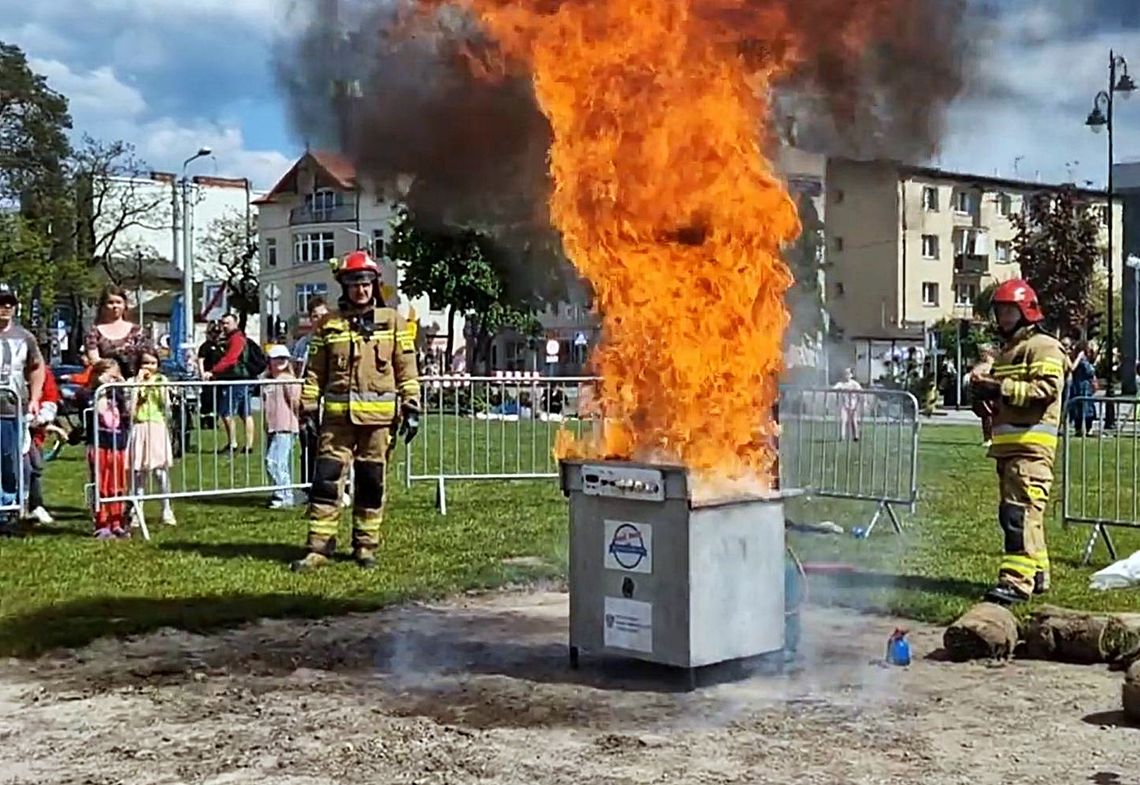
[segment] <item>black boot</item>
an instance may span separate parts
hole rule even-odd
[[[1049,590],[1049,582],[1047,573],[1043,571],[1039,571],[1035,574],[1034,581],[1033,595],[1045,595]]]
[[[988,591],[984,597],[985,601],[993,603],[1007,607],[1026,602],[1031,599],[1030,595],[1025,594],[1018,589],[1008,584],[999,583]]]

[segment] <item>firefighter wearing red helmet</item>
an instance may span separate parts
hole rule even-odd
[[[420,394],[414,333],[407,322],[394,308],[376,307],[380,271],[376,262],[366,251],[354,251],[337,261],[334,274],[342,289],[338,312],[329,316],[311,342],[300,402],[304,416],[320,418],[319,448],[310,492],[307,555],[292,564],[293,571],[306,571],[326,564],[335,552],[342,484],[350,462],[354,475],[352,542],[353,558],[363,569],[375,566],[386,493],[386,469],[398,435],[410,441],[418,431]]]
[[[991,308],[1003,344],[990,374],[970,379],[974,396],[996,403],[992,442],[987,455],[995,459],[1000,488],[999,521],[1004,537],[1004,552],[996,585],[986,593],[985,599],[1005,605],[1026,601],[1049,589],[1049,559],[1045,539],[1044,518],[1053,481],[1053,467],[1062,415],[1062,393],[1070,362],[1060,342],[1042,328],[1043,315],[1035,292],[1025,280],[1016,279],[1003,282],[994,291]]]

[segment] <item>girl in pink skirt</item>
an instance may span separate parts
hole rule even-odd
[[[133,418],[128,451],[136,488],[144,489],[148,475],[153,475],[163,496],[162,524],[174,526],[176,521],[169,497],[170,489],[169,471],[172,465],[173,453],[167,420],[167,414],[170,404],[166,378],[159,371],[159,361],[155,354],[145,350],[139,354],[140,362],[139,371],[133,381],[137,385],[132,391],[131,413]]]

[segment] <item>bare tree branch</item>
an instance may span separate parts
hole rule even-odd
[[[135,156],[133,145],[121,141],[103,142],[85,135],[80,146],[72,156],[71,171],[79,203],[77,207],[76,246],[79,256],[90,266],[100,266],[111,276],[113,258],[126,254],[130,245],[137,242],[139,230],[162,230],[172,226],[171,198],[173,194],[145,176],[149,168]]]
[[[212,221],[198,249],[195,264],[205,275],[225,282],[232,309],[238,313],[240,323],[244,329],[247,316],[259,312],[258,263],[258,249],[256,224],[251,217],[248,221],[242,212],[231,209]]]

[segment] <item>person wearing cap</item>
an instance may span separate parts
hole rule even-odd
[[[0,387],[12,392],[0,393],[0,504],[7,507],[24,503],[19,497],[20,476],[23,472],[23,450],[24,436],[21,417],[26,411],[28,417],[35,417],[40,412],[46,369],[46,364],[35,337],[16,320],[19,302],[16,292],[9,284],[0,283]],[[10,515],[4,526],[4,533],[9,533],[19,515]]]
[[[267,353],[268,367],[261,378],[282,381],[278,384],[266,384],[262,386],[263,418],[266,435],[266,450],[265,459],[266,471],[272,484],[276,487],[268,503],[270,510],[294,507],[293,481],[291,472],[293,447],[299,428],[298,414],[300,401],[300,383],[292,373],[292,359],[289,350],[284,345],[273,345]]]

